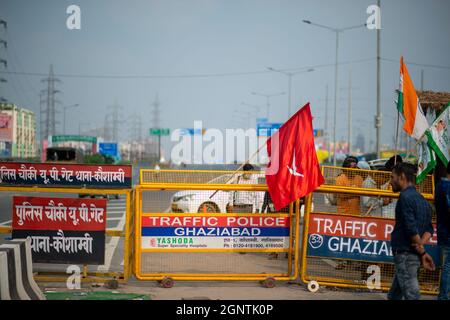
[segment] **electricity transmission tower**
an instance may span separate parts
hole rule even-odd
[[[151,108],[152,119],[151,124],[152,122],[152,128],[160,128],[161,113],[160,109],[161,103],[160,104],[158,93],[156,93],[155,99],[153,103],[150,104]],[[154,145],[156,145],[157,151],[156,149],[157,161],[159,162],[161,158],[161,137],[160,135],[156,137],[153,138],[157,141],[154,141]]]
[[[138,160],[138,161],[142,160],[141,147],[142,149],[142,118],[138,114],[134,113],[128,118],[129,130],[130,149],[130,158],[133,162],[133,160]]]
[[[2,58],[0,54],[0,65],[4,65],[3,66],[6,70],[7,66],[7,60]],[[0,44],[2,44],[5,51],[7,48],[7,41],[1,38],[0,39]],[[0,19],[0,25],[4,25],[3,26],[6,31],[7,27],[7,22],[4,20]],[[9,82],[7,80],[7,79],[0,77],[0,84]],[[4,97],[0,95],[0,102],[7,102],[7,99]]]
[[[151,111],[152,117],[152,121],[151,121],[153,128],[159,128],[160,124],[160,114],[161,116],[160,107],[161,103],[160,103],[158,94],[156,94],[154,102],[151,104],[149,105],[152,107]]]
[[[105,129],[109,132],[108,137],[109,137],[115,142],[119,142],[120,119],[121,118],[120,111],[122,110],[122,106],[118,105],[117,101],[115,101],[113,105],[107,107],[107,109],[111,111],[106,115],[105,120]]]
[[[60,111],[55,107],[61,102],[55,98],[55,95],[61,91],[56,89],[56,84],[61,82],[59,79],[55,78],[53,70],[53,65],[50,65],[50,69],[48,77],[41,80],[42,82],[47,84],[46,89],[41,90],[41,105],[46,109],[41,109],[41,113],[40,117],[41,121],[41,138],[44,139],[50,135],[56,135],[56,125],[59,123],[56,119],[56,114]]]

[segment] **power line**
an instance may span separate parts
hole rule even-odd
[[[98,75],[90,74],[92,75],[84,74],[55,74],[55,76],[62,78],[75,78],[98,79],[153,79],[188,78],[200,78],[219,77],[240,76],[262,74],[272,74],[272,71],[266,69],[264,70],[250,71],[240,72],[220,73],[198,74],[172,75]],[[287,68],[277,70],[284,71],[294,71],[313,68],[322,68],[334,66],[334,62],[333,64],[323,64],[299,67]],[[28,76],[43,76],[43,73],[14,71],[0,71],[0,73],[12,74]],[[372,61],[376,58],[366,58],[364,59],[340,62],[339,65],[344,65]]]
[[[254,71],[235,72],[223,73],[188,74],[170,75],[116,75],[82,74],[67,74],[63,73],[59,74],[54,75],[61,78],[73,78],[96,79],[172,79],[195,78],[229,77],[236,76],[242,76],[262,74],[272,74],[273,72],[269,70],[258,70]],[[332,67],[336,64],[333,63],[326,64],[322,64],[303,66],[302,67],[278,68],[281,71],[297,71],[312,68],[316,69]],[[9,71],[0,71],[0,74],[10,74],[28,76],[35,76],[40,77],[45,76],[48,74],[35,72]],[[345,65],[375,61],[377,58],[365,58],[363,59],[343,61],[337,64],[341,66]],[[431,68],[450,69],[450,66],[427,64],[412,62],[408,62],[408,64],[427,68]],[[381,58],[383,61],[399,63],[399,60],[387,58]]]
[[[446,69],[450,69],[450,66],[439,65],[427,64],[413,62],[407,61],[405,62],[409,65],[411,65],[423,67],[433,68]],[[384,58],[381,58],[381,60],[389,62],[393,62],[398,63],[400,62],[400,60]]]
[[[191,78],[214,77],[239,76],[241,75],[264,74],[271,73],[267,71],[254,71],[252,72],[246,72],[226,73],[204,74],[198,74],[176,75],[98,75],[76,74],[57,74],[54,75],[63,78],[73,78],[112,79],[163,79],[172,78]],[[26,72],[10,71],[0,71],[0,73],[9,74],[23,75],[32,76],[43,76],[43,73]]]

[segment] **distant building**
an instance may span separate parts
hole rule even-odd
[[[28,158],[33,158],[37,157],[36,132],[36,122],[34,112],[17,106],[11,103],[0,103],[0,158],[19,158],[23,159]]]
[[[122,160],[130,161],[133,163],[144,161],[145,162],[159,162],[158,157],[157,148],[157,144],[150,138],[146,138],[148,139],[137,141],[119,142],[119,151],[121,155]],[[165,153],[161,152],[161,157],[163,157]]]

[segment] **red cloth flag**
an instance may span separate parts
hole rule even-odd
[[[315,148],[312,124],[312,117],[309,103],[308,103],[289,119],[267,142],[267,149],[270,160],[269,166],[266,171],[266,180],[270,195],[277,211],[285,207],[290,203],[312,192],[325,181],[320,169]]]

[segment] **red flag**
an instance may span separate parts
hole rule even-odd
[[[289,119],[267,142],[267,149],[270,160],[269,166],[266,172],[266,180],[270,194],[276,210],[280,210],[292,202],[312,192],[319,186],[324,183],[324,179],[321,173],[314,143],[314,137],[312,125],[312,117],[309,103],[308,103]]]

